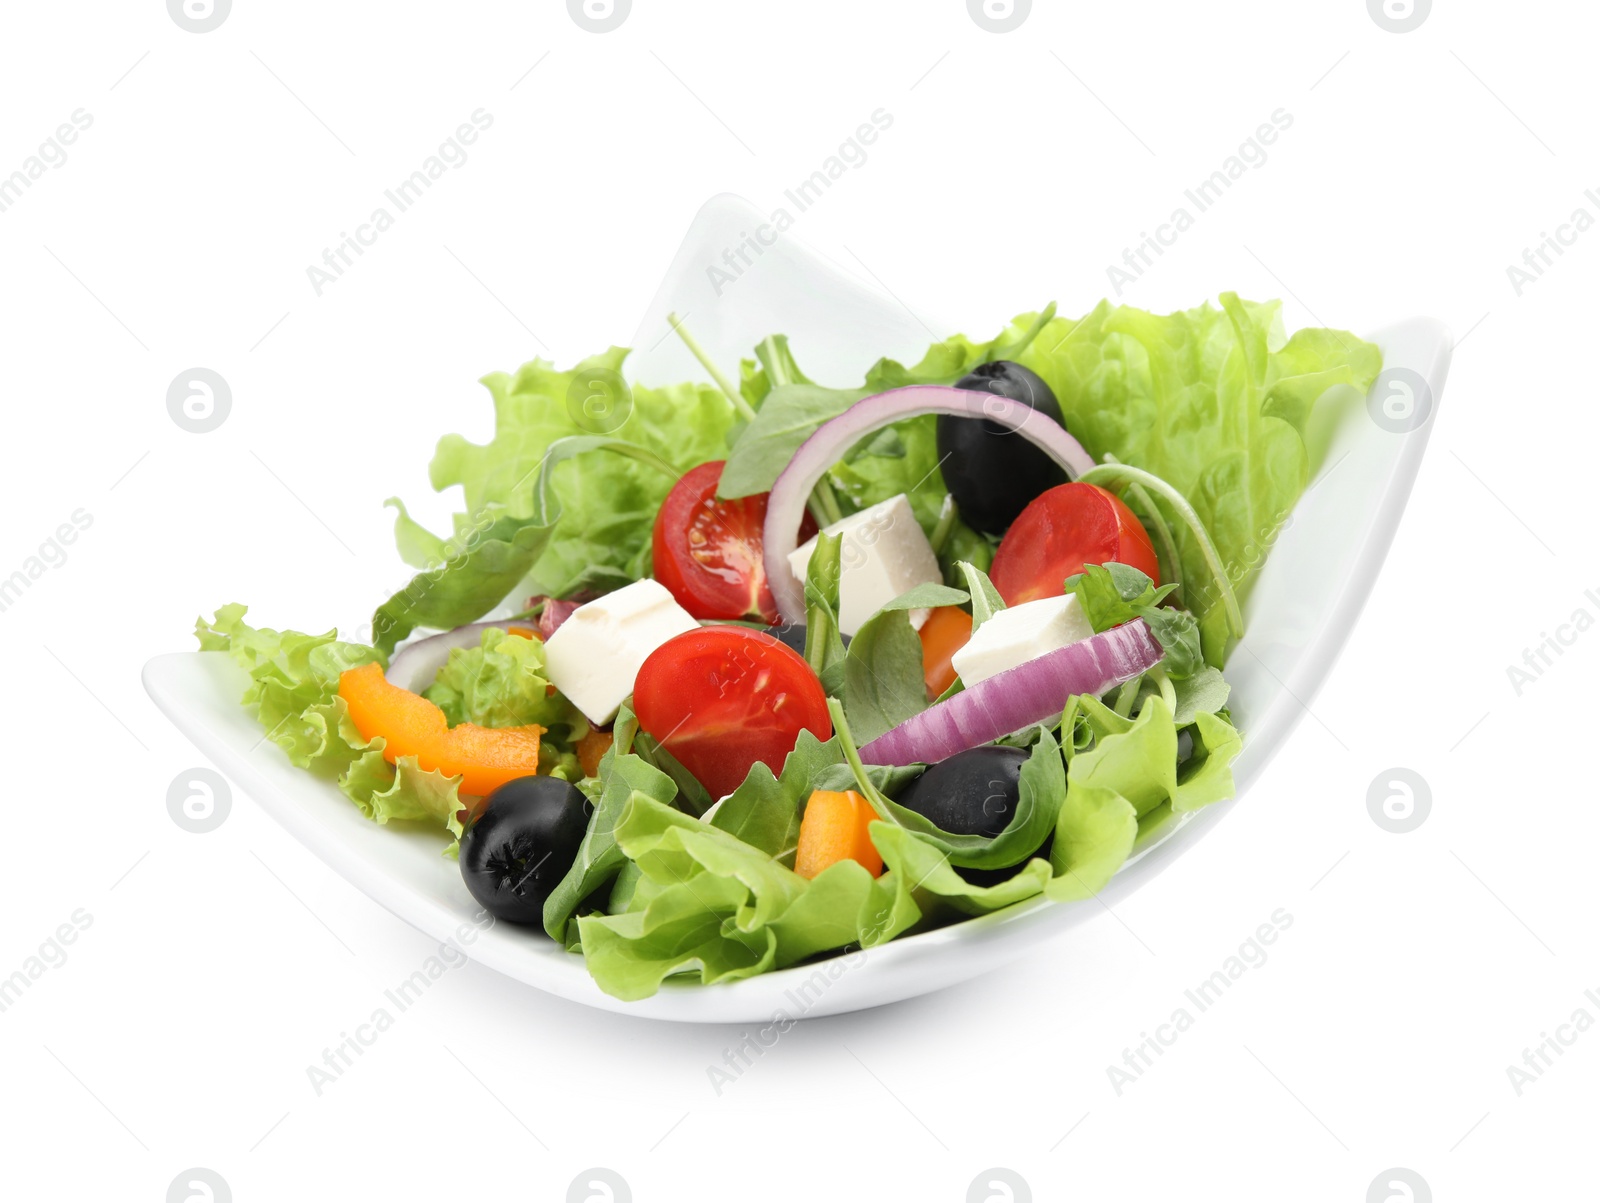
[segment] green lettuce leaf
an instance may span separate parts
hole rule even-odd
[[[1082,319],[1053,318],[1018,360],[1041,375],[1061,401],[1068,429],[1098,461],[1109,455],[1159,476],[1187,497],[1215,542],[1224,567],[1242,597],[1307,483],[1311,466],[1303,434],[1314,400],[1334,384],[1366,391],[1382,366],[1379,349],[1341,330],[1303,330],[1284,340],[1278,301],[1258,305],[1224,292],[1219,303],[1163,316],[1104,302]],[[1220,668],[1227,645],[1225,615],[1196,543],[1184,525],[1160,502],[1177,539],[1186,582],[1185,604],[1199,616],[1207,661]],[[1014,329],[1035,320],[1023,316]]]
[[[1083,811],[1074,821],[1102,832],[1108,823],[1122,834],[1128,834],[1127,819],[1138,825],[1164,823],[1167,814],[1181,814],[1232,796],[1235,788],[1230,765],[1242,748],[1242,738],[1230,722],[1219,714],[1197,712],[1192,729],[1194,751],[1179,764],[1176,716],[1159,693],[1145,697],[1136,718],[1123,718],[1094,698],[1076,699],[1096,737],[1092,748],[1074,753],[1068,767],[1068,798],[1062,813]],[[1114,795],[1121,805],[1101,796]],[[1077,801],[1079,792],[1086,790],[1083,802]]]
[[[1050,863],[1042,858],[1031,858],[1012,876],[990,886],[977,885],[962,877],[951,864],[949,856],[923,837],[905,828],[879,821],[870,825],[869,831],[874,844],[883,857],[887,873],[908,896],[921,892],[929,901],[946,905],[963,914],[976,915],[990,913],[1044,892],[1053,875]]]
[[[1092,697],[1077,697],[1067,708],[1075,727],[1080,725],[1094,741],[1086,750],[1072,750],[1067,771],[1067,796],[1060,810],[1050,857],[1055,876],[1044,892],[1055,901],[1088,898],[1103,889],[1134,849],[1161,835],[1180,814],[1233,796],[1235,786],[1230,766],[1243,746],[1240,735],[1223,716],[1200,710],[1180,724],[1162,696],[1157,692],[1143,698],[1137,717],[1124,718]],[[1195,750],[1180,764],[1178,760],[1178,730],[1190,724]],[[1191,682],[1215,694],[1211,668],[1192,677]],[[1191,698],[1191,707],[1203,704]]]
[[[920,919],[920,912],[888,876],[875,878],[854,861],[841,861],[807,882],[757,847],[635,791],[615,831],[619,847],[639,868],[639,878],[623,914],[582,916],[577,920],[587,968],[604,991],[623,999],[647,998],[672,974],[695,971],[701,984],[734,980],[788,965],[818,953],[856,943],[864,947],[888,940]]]
[[[196,633],[202,650],[227,652],[252,678],[241,701],[266,729],[266,738],[284,750],[293,764],[333,780],[365,816],[381,824],[400,819],[438,825],[458,839],[462,833],[459,779],[419,768],[414,757],[402,757],[393,765],[383,758],[384,739],[365,740],[349,718],[347,704],[338,695],[339,674],[347,669],[386,660],[376,648],[338,641],[334,632],[316,635],[251,627],[243,622],[246,607],[237,604],[220,607],[211,623],[197,618]]]
[[[1179,770],[1177,791],[1171,800],[1173,811],[1181,813],[1232,797],[1235,791],[1235,784],[1230,765],[1242,749],[1242,737],[1229,721],[1217,714],[1201,712],[1195,715],[1195,728],[1193,734],[1195,750]]]
[[[586,832],[570,869],[547,899],[542,913],[545,930],[555,940],[567,945],[572,935],[571,922],[583,901],[617,875],[628,861],[616,842],[616,825],[635,793],[669,805],[678,791],[670,777],[613,744],[602,759],[597,780],[583,783],[596,791],[591,797],[593,808]]]
[[[1074,782],[1060,811],[1050,856],[1053,879],[1045,886],[1045,894],[1055,901],[1073,901],[1091,898],[1106,886],[1131,853],[1140,830],[1134,805],[1114,790]]]
[[[483,379],[495,406],[495,434],[489,443],[478,446],[455,434],[441,439],[430,467],[430,481],[437,491],[460,485],[466,501],[449,538],[436,537],[412,521],[397,502],[396,542],[408,564],[427,570],[383,607],[374,621],[375,633],[390,646],[417,625],[447,628],[479,618],[514,591],[565,597],[582,587],[613,588],[647,575],[651,526],[673,480],[639,460],[653,456],[680,472],[721,456],[734,419],[731,403],[711,385],[687,384],[658,389],[637,385],[612,399],[610,412],[595,419],[585,416],[584,391],[599,388],[616,392],[627,350],[614,347],[563,372],[538,359],[511,375],[496,372]],[[541,510],[533,486],[552,444],[579,436],[607,439],[643,452],[645,456],[587,455],[552,464],[551,501]]]
[[[487,727],[511,727],[537,724],[545,729],[540,752],[547,742],[566,751],[590,729],[587,721],[563,695],[549,693],[543,641],[510,634],[498,627],[484,630],[479,646],[454,649],[423,696],[441,708],[452,727],[464,722]]]

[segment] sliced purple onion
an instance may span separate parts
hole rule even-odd
[[[1147,671],[1162,659],[1163,651],[1143,619],[1137,619],[1051,652],[979,682],[911,718],[859,749],[865,764],[891,766],[937,762],[1039,723],[1057,719],[1071,696],[1087,694],[1096,696]]]
[[[388,682],[418,694],[431,685],[453,650],[480,646],[483,632],[492,628],[503,630],[511,628],[527,631],[535,630],[535,624],[526,620],[511,622],[503,619],[498,621],[487,621],[464,625],[446,632],[411,642],[401,647],[392,659],[385,675]]]
[[[539,616],[537,626],[542,637],[547,641],[571,615],[585,603],[578,600],[563,600],[552,598],[545,598]]]
[[[810,494],[824,474],[864,437],[896,422],[929,413],[986,418],[1027,438],[1075,478],[1095,467],[1095,461],[1061,425],[1023,403],[991,393],[938,386],[910,386],[867,397],[817,429],[800,448],[777,479],[770,494],[763,535],[765,570],[781,615],[791,624],[805,621],[804,591],[787,560],[798,544],[797,538]]]

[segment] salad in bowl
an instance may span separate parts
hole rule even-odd
[[[1243,739],[1228,709],[1227,657],[1244,632],[1240,602],[1310,477],[1306,425],[1319,398],[1338,385],[1365,393],[1383,366],[1378,348],[1340,330],[1283,331],[1278,306],[1223,294],[1217,304],[1163,316],[1105,302],[1076,321],[1046,309],[1015,319],[990,342],[938,341],[912,366],[882,358],[849,389],[810,380],[782,335],[767,336],[731,377],[677,327],[714,382],[654,388],[623,381],[625,350],[615,347],[564,372],[541,360],[488,378],[497,429],[484,446],[446,435],[429,470],[435,489],[461,486],[467,503],[446,537],[425,530],[395,500],[398,550],[418,574],[376,609],[366,639],[255,628],[236,604],[197,624],[202,649],[228,653],[250,676],[243,701],[292,764],[330,780],[372,821],[430,827],[461,869],[460,888],[494,917],[580,956],[599,987],[619,999],[647,998],[669,978],[715,984],[844,954],[1030,901],[1091,899],[1128,862],[1200,808],[1229,797]]]

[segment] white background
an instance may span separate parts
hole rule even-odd
[[[1592,534],[1595,291],[1600,232],[1588,232],[1519,297],[1505,271],[1600,186],[1592,123],[1594,10],[1575,4],[1441,3],[1415,33],[1385,32],[1358,0],[1039,4],[1015,33],[981,30],[959,0],[638,3],[615,33],[585,32],[559,3],[396,4],[242,0],[214,33],[184,32],[157,1],[10,5],[0,43],[0,175],[9,174],[80,107],[94,124],[0,219],[0,340],[5,364],[2,577],[81,507],[94,523],[0,620],[7,679],[8,864],[0,879],[0,976],[11,973],[81,907],[93,923],[0,1019],[5,1196],[159,1201],[185,1166],[210,1167],[239,1199],[561,1199],[584,1167],[611,1166],[639,1199],[962,1199],[980,1169],[1008,1166],[1042,1199],[1360,1200],[1387,1166],[1415,1169],[1439,1200],[1573,1198],[1591,1181],[1600,1034],[1586,1033],[1519,1097],[1505,1072],[1600,989],[1595,941],[1593,668],[1600,637],[1585,634],[1518,697],[1506,671],[1600,587]],[[1288,322],[1365,329],[1418,312],[1443,317],[1461,340],[1426,462],[1387,567],[1341,662],[1287,749],[1216,834],[1123,906],[1003,973],[919,1001],[797,1027],[719,1097],[706,1074],[741,1031],[646,1023],[566,1005],[472,965],[453,971],[319,1098],[305,1073],[434,948],[305,853],[241,794],[220,830],[196,837],[167,818],[166,787],[198,757],[143,696],[137,671],[150,655],[189,647],[193,616],[237,598],[270,626],[354,628],[397,576],[384,497],[400,492],[436,524],[456,501],[428,493],[425,466],[440,433],[487,437],[492,413],[476,377],[541,354],[566,364],[630,335],[696,208],[725,189],[772,208],[880,106],[895,124],[795,231],[845,266],[981,336],[1049,299],[1082,313],[1111,288],[1105,270],[1281,107],[1293,127],[1121,300],[1151,308],[1190,306],[1224,289],[1285,300]],[[495,118],[469,156],[319,298],[305,270],[479,107]],[[1106,1073],[1279,907],[1294,919],[1269,956],[1119,1097]],[[1432,786],[1432,815],[1410,835],[1387,834],[1367,816],[1368,784],[1393,765],[1414,768]],[[190,435],[167,417],[168,382],[198,364],[230,381],[234,409],[215,433]]]

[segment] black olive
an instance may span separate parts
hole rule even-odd
[[[477,901],[497,918],[520,924],[541,925],[544,901],[571,868],[587,829],[590,805],[586,797],[573,785],[556,777],[528,776],[511,780],[488,795],[482,814],[461,837],[459,863],[468,890]]]
[[[1067,473],[1039,447],[989,419],[939,415],[936,427],[937,448],[946,485],[964,521],[980,533],[1003,535],[1024,508],[1040,494],[1069,480]],[[957,388],[991,393],[1025,403],[1043,418],[1064,427],[1062,409],[1048,385],[1032,371],[1008,360],[982,364],[954,384]]]
[[[805,623],[790,623],[784,622],[767,629],[767,633],[776,638],[786,646],[803,656],[805,651],[805,645],[807,634],[807,629]]]
[[[990,869],[980,869],[957,866],[952,866],[957,874],[970,884],[981,887],[989,887],[1010,879],[1018,874],[1031,859],[1040,858],[1048,860],[1053,842],[1053,831],[1039,848],[1012,865]]]
[[[1003,832],[1015,814],[1019,798],[1019,774],[1030,753],[1023,749],[988,745],[966,751],[933,765],[917,777],[894,799],[901,805],[922,815],[948,834],[997,836]]]
[[[767,628],[766,632],[800,655],[804,656],[807,633],[807,626],[803,623],[783,623]],[[850,636],[841,636],[844,647],[849,647]]]

